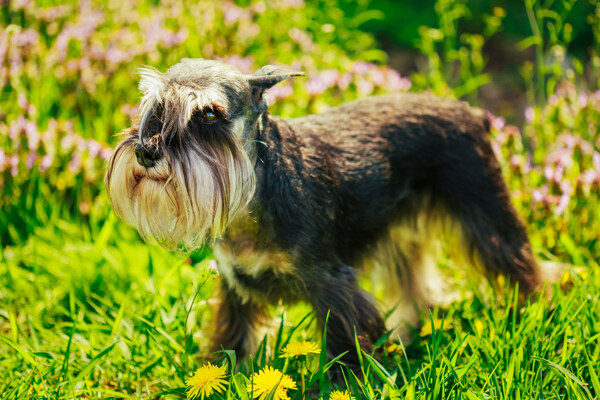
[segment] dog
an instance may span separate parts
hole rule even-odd
[[[511,204],[509,193],[488,138],[489,122],[484,113],[461,102],[442,99],[430,95],[398,94],[366,98],[302,118],[284,119],[269,114],[265,91],[279,82],[304,73],[268,65],[249,75],[226,63],[201,59],[184,59],[163,73],[151,68],[140,69],[141,104],[139,121],[132,123],[110,158],[104,181],[115,213],[147,239],[152,238],[169,250],[193,250],[208,242],[213,248],[221,277],[213,350],[234,349],[240,358],[250,354],[257,343],[257,332],[267,317],[267,305],[303,301],[310,304],[322,329],[327,321],[326,340],[329,358],[348,350],[342,361],[351,366],[358,366],[355,337],[366,351],[386,332],[386,325],[373,299],[357,284],[357,272],[366,266],[384,266],[388,303],[393,309],[387,325],[402,334],[400,326],[414,324],[418,315],[414,306],[429,304],[441,294],[443,283],[436,272],[432,245],[442,225],[458,226],[457,236],[472,261],[493,276],[503,273],[525,293],[533,292],[541,283],[540,269],[534,258],[524,224]]]

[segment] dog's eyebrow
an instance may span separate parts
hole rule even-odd
[[[229,120],[232,116],[232,112],[230,111],[224,106],[214,103],[213,104],[207,105],[194,111],[193,115],[198,115],[204,113],[208,111],[212,111],[216,113],[219,119],[225,120]]]
[[[208,107],[208,109],[210,109],[218,114],[221,119],[228,119],[230,118],[232,113],[225,107],[217,104],[213,104],[213,105]]]

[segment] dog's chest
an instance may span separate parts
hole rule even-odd
[[[294,265],[294,256],[288,251],[281,248],[272,241],[262,236],[259,227],[260,222],[249,217],[245,217],[229,226],[227,234],[213,246],[213,251],[217,260],[219,271],[228,286],[234,290],[243,301],[262,299],[269,302],[275,302],[281,299],[285,301],[294,301],[299,297],[302,284],[300,282],[297,271]]]

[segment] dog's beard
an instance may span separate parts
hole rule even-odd
[[[116,148],[110,160],[106,176],[106,186],[114,210],[125,222],[137,229],[145,240],[153,238],[162,246],[170,250],[191,250],[200,247],[207,239],[220,237],[229,222],[247,206],[254,192],[255,184],[252,163],[236,138],[231,138],[227,145],[208,149],[192,145],[187,149],[178,153],[168,152],[157,163],[154,167],[147,169],[138,164],[134,152],[136,141],[132,138],[124,141]]]

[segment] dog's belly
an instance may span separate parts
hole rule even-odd
[[[296,267],[292,264],[292,257],[289,253],[282,250],[265,248],[250,240],[237,240],[231,237],[221,241],[212,247],[217,260],[219,272],[229,287],[234,290],[243,303],[260,300],[260,302],[274,304],[281,300],[287,303],[293,303],[304,297],[305,290],[303,282],[298,275]]]

